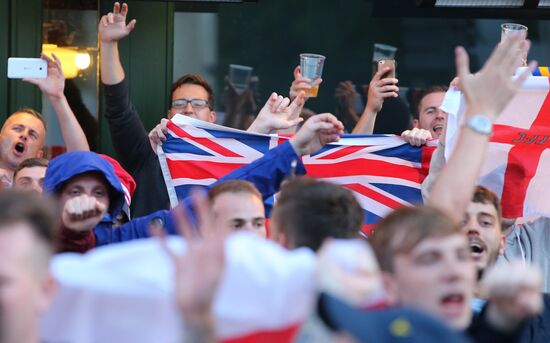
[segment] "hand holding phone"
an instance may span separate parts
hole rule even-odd
[[[8,60],[8,78],[16,79],[25,78],[47,78],[47,62],[40,58],[21,58],[9,57]]]
[[[379,113],[386,98],[397,98],[399,89],[397,85],[398,80],[395,77],[395,69],[396,65],[395,60],[380,60],[378,63],[378,70],[369,84],[367,94],[367,102],[365,110],[374,113]]]
[[[383,60],[385,59],[378,61],[378,71],[384,70],[385,69],[389,67],[391,69],[390,70],[384,73],[381,77],[381,79],[388,78],[395,78],[396,76],[396,61],[394,60]]]

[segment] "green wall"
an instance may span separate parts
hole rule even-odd
[[[9,1],[0,1],[0,71],[0,118],[5,118],[6,114],[8,111],[8,83],[6,75],[7,75],[7,59],[9,55],[8,49],[9,45],[9,6]]]
[[[0,2],[0,119],[3,121],[9,114],[21,107],[41,108],[41,99],[39,91],[34,86],[26,84],[19,80],[7,80],[7,61],[8,57],[38,57],[40,52],[41,38],[42,29],[41,4],[41,0],[8,0]]]
[[[40,0],[12,0],[10,11],[11,15],[9,19],[10,23],[10,29],[9,56],[18,57],[39,57],[41,49],[42,23],[42,4]],[[25,83],[20,80],[8,80],[9,93],[9,102],[8,115],[21,107],[30,107],[41,110],[41,95],[39,89],[32,85]]]
[[[172,81],[173,37],[173,4],[164,2],[148,1],[129,1],[131,18],[136,18],[138,22],[137,26],[130,36],[120,43],[121,58],[126,71],[130,87],[130,95],[147,129],[154,127],[165,113]],[[7,116],[18,108],[25,106],[41,109],[41,96],[39,90],[35,87],[17,80],[7,80],[7,57],[38,57],[41,49],[42,33],[42,0],[0,0],[0,87],[0,118],[2,122]],[[114,154],[106,124],[103,119],[104,107],[100,106],[100,121],[101,125],[100,150],[104,152]],[[112,8],[114,1],[100,0],[100,15],[108,13]],[[98,101],[103,102],[102,93]]]
[[[121,61],[125,70],[130,89],[130,97],[141,117],[146,129],[150,129],[157,125],[166,112],[172,78],[174,11],[173,4],[169,3],[152,1],[129,1],[129,19],[137,19],[136,27],[129,36],[121,41],[119,45]],[[111,144],[107,124],[101,115],[101,149],[107,153],[114,154]],[[112,10],[113,2],[102,0],[100,8],[100,16]],[[99,101],[103,101],[102,94]]]

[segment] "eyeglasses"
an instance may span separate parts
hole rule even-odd
[[[184,108],[186,107],[189,102],[193,108],[196,109],[201,109],[207,107],[209,104],[207,100],[199,99],[177,99],[172,101],[171,106],[173,108]]]

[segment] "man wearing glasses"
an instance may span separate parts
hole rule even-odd
[[[113,144],[123,167],[132,174],[137,184],[133,199],[134,208],[132,212],[134,216],[141,217],[162,209],[168,209],[170,204],[160,165],[156,153],[156,144],[161,144],[166,123],[166,118],[148,135],[135,108],[130,101],[128,88],[118,51],[118,41],[128,35],[135,28],[136,21],[132,20],[126,25],[127,5],[116,2],[112,12],[102,17],[98,27],[100,46],[101,80],[103,84],[106,103],[106,118],[108,122]],[[167,114],[168,120],[178,113],[208,122],[215,122],[214,99],[211,87],[204,78],[196,74],[186,74],[172,85],[170,107]],[[292,101],[273,92],[249,128],[248,132],[269,133],[274,130],[288,129],[295,126],[303,120],[296,114],[301,112],[305,99],[302,92]]]
[[[183,114],[198,119],[209,122],[215,122],[216,118],[216,114],[213,110],[214,104],[214,98],[212,90],[210,86],[204,78],[197,74],[186,74],[179,79],[172,85],[171,94],[171,101],[170,108],[168,112],[168,119],[172,118],[176,114]]]
[[[127,5],[115,3],[113,12],[102,17],[98,29],[100,39],[101,67],[101,80],[103,84],[106,103],[106,118],[108,122],[113,144],[123,167],[130,172],[136,181],[137,186],[133,199],[134,208],[132,212],[134,217],[141,217],[161,209],[168,209],[170,204],[158,158],[150,145],[148,134],[138,114],[129,97],[128,83],[125,79],[125,73],[119,58],[118,41],[128,35],[135,26],[137,21],[133,20],[126,24]],[[186,74],[173,84],[171,91],[171,102],[167,115],[169,119],[179,113],[204,121],[213,122],[217,119],[214,110],[214,98],[212,89],[204,78],[196,74]]]

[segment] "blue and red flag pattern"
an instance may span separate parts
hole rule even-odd
[[[378,221],[393,210],[402,206],[422,203],[421,184],[429,170],[429,162],[437,141],[431,141],[428,145],[421,147],[414,147],[403,141],[400,137],[392,135],[343,135],[339,142],[327,145],[315,154],[302,157],[308,176],[340,184],[352,190],[363,210],[365,219],[363,231],[366,235]],[[168,135],[159,152],[159,156],[172,206],[176,205],[179,199],[183,199],[192,187],[209,185],[230,172],[263,156],[265,152],[290,138],[281,136],[255,134],[208,123],[177,114],[168,124]],[[273,199],[266,202],[267,207],[271,207]]]

